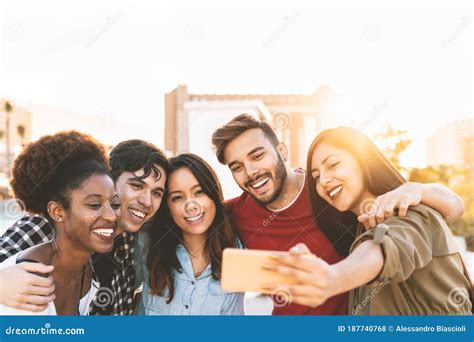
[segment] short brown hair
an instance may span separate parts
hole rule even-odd
[[[276,147],[279,143],[278,138],[269,123],[259,120],[248,114],[244,113],[235,117],[227,123],[215,131],[212,136],[212,143],[215,149],[216,156],[220,163],[225,165],[227,163],[224,159],[224,151],[227,145],[238,136],[248,130],[257,128],[261,130],[271,143]]]

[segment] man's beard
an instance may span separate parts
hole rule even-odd
[[[268,195],[267,194],[268,198],[258,198],[252,193],[241,187],[242,190],[247,193],[252,197],[258,202],[263,205],[267,205],[276,200],[280,195],[283,189],[284,182],[286,181],[287,176],[287,172],[284,161],[282,159],[279,153],[277,153],[278,161],[275,170],[275,179],[271,174],[267,173],[259,176],[258,178],[263,178],[265,175],[273,179],[275,189],[272,194]]]

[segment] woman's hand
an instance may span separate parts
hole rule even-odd
[[[409,206],[415,206],[421,203],[423,192],[423,185],[419,183],[410,183],[410,182],[402,185],[395,189],[377,197],[373,202],[367,204],[368,211],[358,217],[358,221],[362,223],[367,228],[372,228],[383,222],[388,218],[393,217],[398,209],[398,216],[405,216]]]
[[[273,295],[281,295],[288,298],[284,298],[285,302],[290,302],[313,307],[323,304],[326,300],[334,295],[337,291],[336,287],[337,277],[333,268],[323,260],[311,253],[305,244],[299,244],[290,249],[290,253],[274,254],[269,261],[264,265],[264,269],[276,272],[284,276],[294,280],[294,284],[265,284],[261,287],[265,290],[271,291]]]
[[[19,309],[35,312],[42,311],[46,309],[49,303],[55,299],[54,291],[55,287],[53,279],[51,276],[44,277],[33,273],[41,273],[46,275],[54,270],[54,266],[47,266],[40,263],[33,263],[25,262],[8,267],[4,269],[0,270],[0,304]]]

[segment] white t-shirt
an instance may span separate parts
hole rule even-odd
[[[17,309],[4,305],[0,305],[0,315],[57,315],[55,307],[54,302],[50,302],[45,310],[40,312],[34,312],[23,310]],[[100,283],[92,278],[91,286],[90,289],[86,295],[80,299],[79,306],[79,315],[89,315],[89,311],[90,305],[95,296],[96,293],[100,287]],[[15,255],[10,257],[0,264],[0,269],[2,269],[15,265],[18,257],[19,253]]]

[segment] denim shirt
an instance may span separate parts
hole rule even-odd
[[[178,245],[176,251],[178,259],[182,267],[182,273],[175,270],[173,274],[175,281],[175,292],[173,300],[167,305],[167,289],[164,290],[164,296],[151,295],[149,281],[149,272],[146,264],[147,258],[147,244],[148,234],[144,231],[139,231],[138,236],[135,253],[137,272],[137,285],[143,282],[142,294],[137,309],[137,314],[142,315],[244,315],[244,293],[232,293],[224,291],[220,285],[220,281],[212,278],[210,263],[199,277],[195,278],[190,257],[186,249],[182,244]]]

